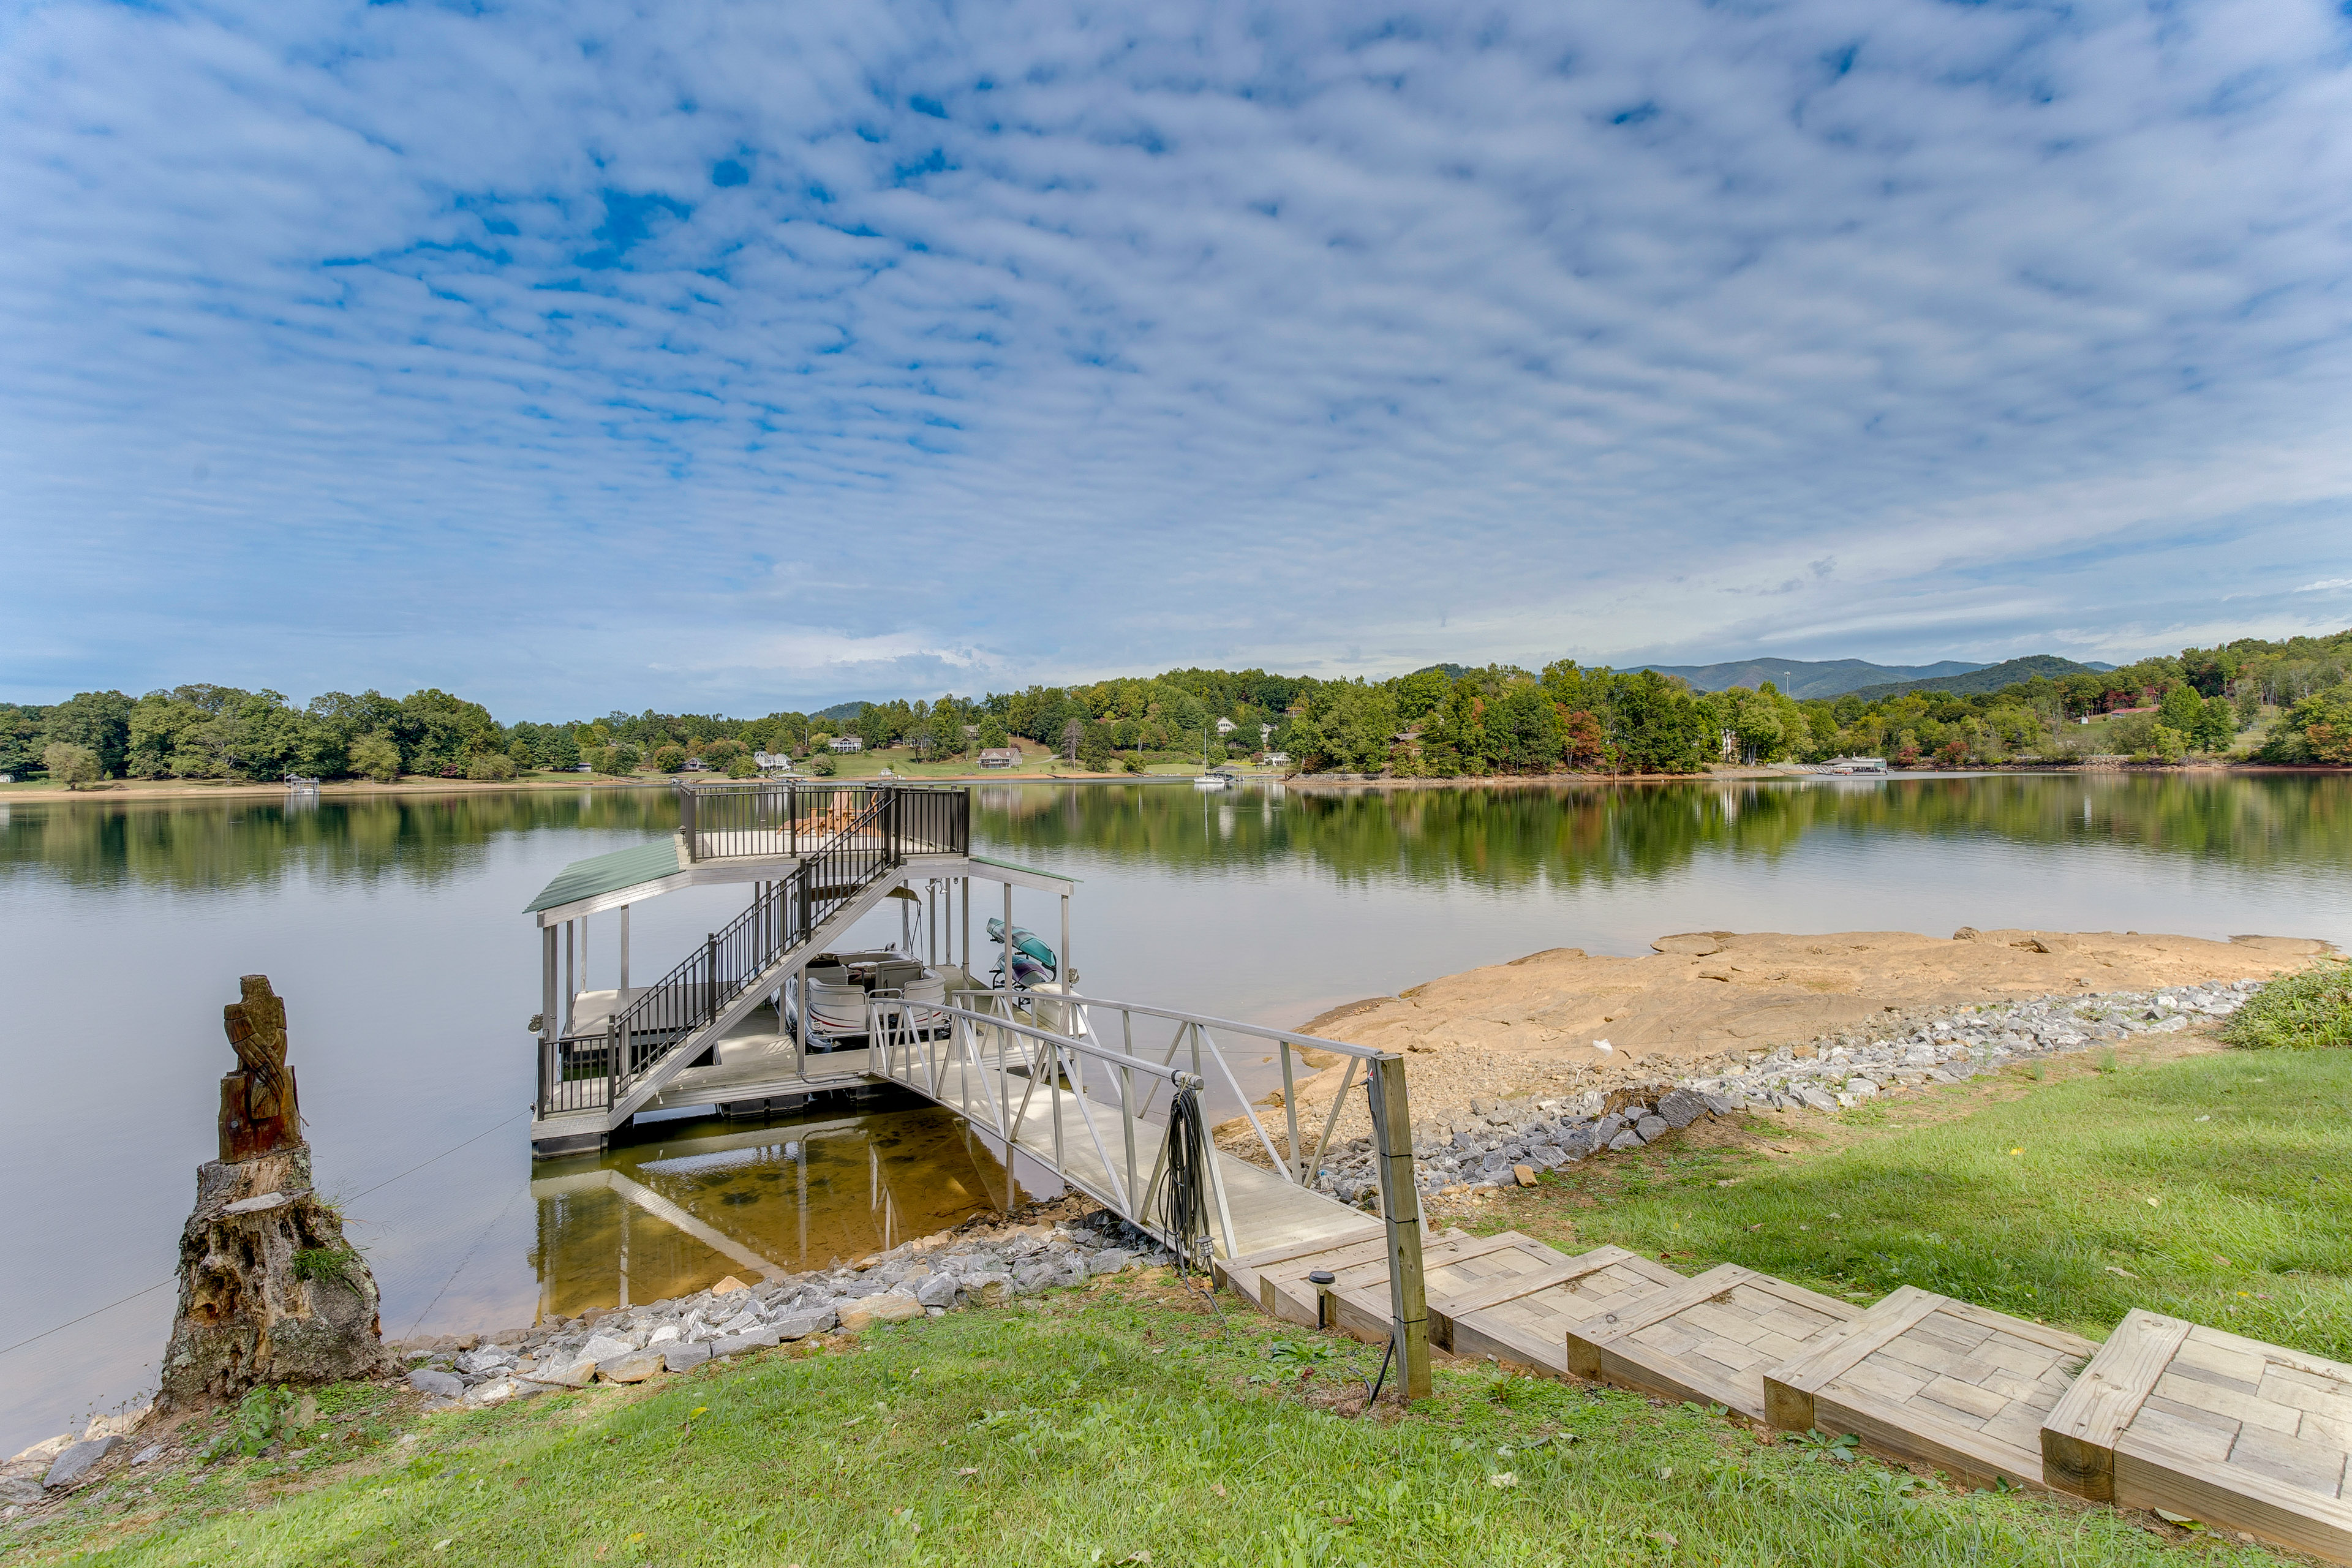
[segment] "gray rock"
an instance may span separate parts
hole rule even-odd
[[[125,1439],[117,1434],[73,1444],[58,1454],[43,1478],[43,1486],[51,1489],[69,1487],[85,1479],[95,1466],[124,1443]]]
[[[1592,1137],[1597,1146],[1613,1147],[1615,1139],[1627,1124],[1626,1118],[1612,1112],[1600,1118],[1592,1128]]]
[[[519,1359],[513,1352],[496,1346],[488,1346],[458,1356],[455,1368],[459,1373],[471,1376],[496,1373],[513,1366]]]
[[[1531,1145],[1528,1152],[1528,1163],[1545,1168],[1549,1168],[1564,1163],[1568,1156],[1559,1145],[1545,1142]]]
[[[151,1444],[141,1449],[133,1456],[131,1462],[134,1466],[142,1466],[160,1458],[166,1451],[166,1444],[159,1442]]]
[[[1015,1289],[1022,1294],[1029,1294],[1044,1289],[1055,1281],[1058,1269],[1053,1262],[1041,1260],[1023,1263],[1013,1270],[1013,1280]]]
[[[1652,1115],[1642,1118],[1635,1125],[1634,1130],[1644,1143],[1654,1142],[1673,1129],[1672,1125],[1662,1117]]]
[[[599,1332],[580,1348],[577,1360],[599,1363],[620,1361],[633,1354],[639,1348],[629,1338]]]
[[[663,1352],[664,1363],[668,1372],[674,1373],[682,1373],[710,1359],[711,1348],[709,1344],[690,1344],[672,1342],[665,1347]]]
[[[1869,1079],[1857,1076],[1848,1079],[1844,1085],[1844,1092],[1853,1095],[1858,1100],[1873,1099],[1880,1092],[1879,1086]]]
[[[1131,1264],[1135,1257],[1133,1252],[1125,1248],[1110,1247],[1095,1254],[1088,1261],[1087,1267],[1090,1274],[1108,1274],[1120,1272]]]
[[[832,1329],[838,1321],[837,1314],[829,1305],[814,1310],[796,1312],[778,1321],[771,1326],[780,1342],[797,1340]]]
[[[1796,1091],[1795,1097],[1801,1104],[1820,1111],[1834,1111],[1840,1109],[1835,1099],[1817,1087],[1806,1086]]]
[[[768,1328],[735,1335],[724,1336],[711,1342],[709,1348],[712,1356],[728,1356],[745,1352],[756,1348],[771,1348],[782,1342],[782,1336],[777,1329]]]
[[[1708,1112],[1709,1107],[1706,1100],[1693,1091],[1676,1088],[1662,1096],[1658,1102],[1656,1116],[1669,1127],[1677,1130],[1685,1128]]]
[[[926,1308],[945,1308],[954,1305],[958,1293],[958,1282],[955,1277],[944,1274],[933,1274],[917,1281],[915,1288],[915,1299]]]
[[[1623,1151],[1642,1147],[1643,1141],[1639,1133],[1632,1129],[1625,1129],[1613,1137],[1606,1147],[1615,1151]]]
[[[463,1396],[465,1386],[463,1381],[455,1374],[428,1368],[418,1368],[406,1373],[406,1380],[412,1388],[429,1396],[439,1398],[457,1398]]]
[[[34,1505],[45,1500],[47,1494],[39,1474],[28,1471],[0,1475],[0,1503],[26,1506]]]
[[[1700,1097],[1709,1111],[1716,1116],[1730,1115],[1741,1108],[1739,1102],[1725,1095],[1713,1092],[1705,1092]]]

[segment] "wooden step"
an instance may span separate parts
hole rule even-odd
[[[1318,1287],[1304,1280],[1303,1274],[1278,1289],[1291,1296],[1284,1305],[1292,1321],[1316,1321],[1318,1297],[1333,1304],[1329,1326],[1361,1339],[1385,1342],[1391,1329],[1388,1259],[1384,1249],[1375,1258],[1318,1264],[1334,1274],[1334,1283]],[[1444,1289],[1450,1281],[1462,1277],[1486,1278],[1498,1269],[1524,1269],[1537,1265],[1530,1254],[1557,1257],[1545,1244],[1512,1232],[1481,1238],[1455,1231],[1423,1245],[1423,1255],[1424,1292]]]
[[[1760,1422],[1766,1418],[1765,1373],[1862,1313],[1856,1307],[1736,1265],[1723,1265],[1566,1331],[1566,1361],[1572,1372],[1674,1398],[1725,1406]]]
[[[2244,1532],[2337,1563],[2352,1563],[2352,1366],[2158,1314],[2130,1312],[2047,1416],[2040,1431],[2044,1481],[2051,1487],[2125,1508],[2160,1509]]]
[[[1458,1356],[1487,1355],[1564,1373],[1567,1369],[1566,1337],[1578,1326],[1685,1283],[1685,1277],[1663,1264],[1613,1245],[1562,1259],[1546,1268],[1431,1303],[1432,1340]]]
[[[1778,1428],[1854,1435],[1880,1451],[1932,1464],[1963,1479],[2042,1485],[2041,1426],[2096,1348],[2080,1336],[1906,1286],[1764,1373],[1766,1419]]]

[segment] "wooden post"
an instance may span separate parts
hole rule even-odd
[[[1418,1187],[1415,1176],[1408,1097],[1402,1056],[1386,1053],[1371,1061],[1370,1105],[1389,1261],[1392,1341],[1398,1363],[1397,1373],[1406,1400],[1428,1397],[1432,1391]]]

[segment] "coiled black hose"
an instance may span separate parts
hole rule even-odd
[[[1210,1250],[1208,1139],[1199,1103],[1197,1088],[1178,1086],[1172,1100],[1167,1131],[1166,1176],[1160,1205],[1160,1226],[1174,1252],[1180,1279],[1203,1265]]]

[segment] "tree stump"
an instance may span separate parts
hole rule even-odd
[[[161,1399],[169,1405],[236,1397],[260,1384],[323,1384],[383,1371],[378,1289],[363,1259],[346,1241],[341,1215],[313,1191],[310,1147],[299,1138],[292,1075],[285,1064],[284,1007],[263,976],[247,976],[243,1000],[226,1009],[229,1037],[245,1067],[223,1079],[219,1130],[223,1158],[200,1166],[195,1206],[182,1233],[177,1313],[161,1373]]]

